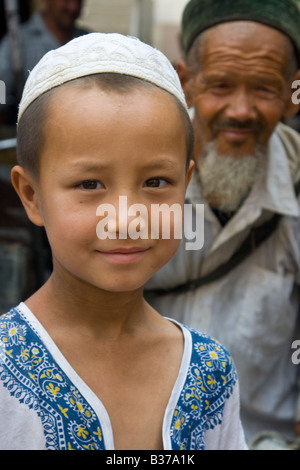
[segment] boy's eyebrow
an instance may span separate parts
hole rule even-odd
[[[77,160],[71,162],[68,167],[69,171],[76,170],[83,170],[92,172],[94,171],[106,169],[111,166],[111,162],[104,163],[100,161],[98,162],[94,162],[86,161],[81,159]],[[176,168],[176,160],[172,159],[164,158],[162,160],[150,162],[144,165],[143,168],[151,170],[160,169],[171,169]]]
[[[146,164],[144,168],[147,169],[161,169],[159,168],[166,169],[171,169],[176,168],[176,166],[177,160],[165,158],[158,161],[148,162],[150,163]]]
[[[109,165],[100,161],[98,162],[90,162],[89,160],[79,159],[80,160],[75,160],[70,163],[69,166],[69,170],[75,169],[73,170],[76,170],[81,169],[87,171],[93,171],[100,170],[105,168]]]

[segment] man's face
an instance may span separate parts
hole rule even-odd
[[[203,154],[208,143],[215,141],[217,153],[237,157],[254,154],[257,147],[266,145],[276,125],[284,115],[288,102],[291,98],[291,88],[286,76],[289,45],[289,40],[281,33],[272,28],[253,22],[232,22],[222,24],[210,29],[206,32],[202,54],[202,63],[197,72],[193,72],[188,83],[189,99],[195,110],[195,136],[197,157]]]
[[[48,13],[59,26],[64,29],[68,29],[73,28],[75,22],[80,15],[82,7],[83,1],[81,0],[46,0],[46,5]]]

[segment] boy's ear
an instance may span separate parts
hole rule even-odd
[[[28,217],[35,225],[40,226],[44,225],[40,210],[39,205],[37,190],[37,183],[33,176],[28,173],[23,167],[17,165],[12,168],[11,177],[12,183],[26,211]]]
[[[185,96],[188,107],[191,107],[193,103],[192,102],[192,96],[190,86],[190,74],[189,69],[187,63],[183,60],[179,60],[176,65],[176,70],[180,80]]]
[[[288,98],[284,112],[283,116],[286,120],[287,119],[292,117],[298,113],[300,109],[300,101],[299,97],[300,93],[300,70],[298,70],[292,79],[289,88]],[[292,90],[292,95],[290,95],[290,90]]]
[[[189,167],[187,171],[186,178],[186,189],[190,181],[194,168],[195,163],[192,159],[189,164]]]

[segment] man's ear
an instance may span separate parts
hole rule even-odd
[[[180,80],[185,96],[188,107],[191,107],[193,104],[192,100],[191,87],[191,77],[189,69],[187,64],[185,60],[180,60],[176,65],[176,70]]]
[[[37,182],[33,176],[26,171],[23,167],[17,165],[12,168],[11,174],[11,178],[13,186],[21,200],[29,219],[37,226],[42,226],[44,225],[40,210],[38,197],[37,190]]]
[[[288,93],[288,98],[284,112],[283,117],[286,119],[290,118],[297,114],[300,109],[300,71],[299,69],[293,77],[290,83]]]

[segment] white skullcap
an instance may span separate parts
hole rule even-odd
[[[62,46],[45,54],[31,72],[26,82],[19,108],[18,122],[26,109],[34,100],[47,91],[62,84],[77,78],[98,73],[117,73],[131,76],[146,80],[171,93],[188,109],[178,76],[169,60],[159,51],[135,38],[115,33],[111,34],[101,33],[91,33],[77,38]]]

